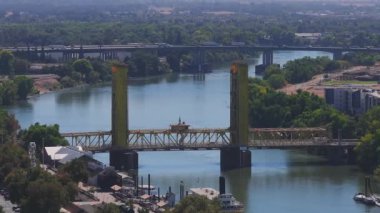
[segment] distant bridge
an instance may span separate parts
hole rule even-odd
[[[273,51],[318,51],[329,52],[333,54],[333,59],[338,60],[342,58],[344,52],[359,52],[380,53],[380,48],[376,47],[331,47],[309,46],[290,46],[282,45],[278,46],[268,45],[187,45],[151,44],[133,43],[135,44],[119,45],[76,45],[70,46],[56,45],[52,45],[41,47],[0,47],[0,49],[10,50],[18,54],[22,54],[28,57],[40,57],[41,59],[50,58],[63,62],[87,57],[94,58],[98,58],[102,60],[119,60],[123,61],[126,57],[130,57],[132,53],[139,50],[148,51],[155,54],[162,54],[172,52],[182,53],[185,52],[194,52],[194,57],[193,66],[197,67],[199,73],[206,71],[203,67],[207,64],[205,60],[205,51],[248,51],[263,52],[262,64],[257,67],[258,72],[262,72],[268,66],[274,63],[273,58]]]
[[[344,47],[324,46],[326,47],[318,46],[293,46],[281,45],[277,46],[273,45],[172,45],[142,44],[128,44],[126,45],[77,45],[69,46],[57,45],[53,45],[41,47],[0,47],[0,49],[11,50],[9,51],[17,52],[34,51],[40,53],[98,53],[110,51],[125,51],[148,50],[169,50],[178,51],[215,50],[219,50],[223,51],[228,50],[241,50],[266,51],[312,51],[337,52],[380,52],[380,47]]]
[[[130,130],[128,136],[128,148],[138,151],[182,150],[221,149],[219,148],[231,145],[230,133],[230,129],[190,129],[182,131],[173,131],[169,129],[150,129],[146,130]],[[332,140],[327,137],[327,130],[323,128],[254,128],[249,130],[249,138],[248,147],[255,148],[296,148],[319,147],[338,147],[353,148],[358,142],[358,140]],[[82,146],[84,150],[98,152],[110,150],[112,139],[111,131],[98,131],[96,132],[88,132],[66,133],[60,134],[73,146]]]

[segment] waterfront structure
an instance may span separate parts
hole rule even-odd
[[[375,106],[380,105],[380,94],[376,91],[371,89],[352,87],[340,87],[336,88],[325,88],[325,99],[327,103],[331,105],[338,110],[348,114],[355,115],[360,115],[366,112]]]

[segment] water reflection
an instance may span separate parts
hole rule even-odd
[[[77,105],[84,105],[88,104],[89,101],[92,96],[92,89],[91,87],[83,86],[85,87],[73,89],[69,92],[63,92],[65,91],[60,92],[59,91],[55,97],[55,99],[57,104],[61,104],[70,105],[74,103]]]
[[[228,189],[227,193],[229,192],[234,195],[237,200],[245,204],[248,204],[249,202],[248,198],[250,193],[254,193],[254,191],[248,190],[248,189],[252,188],[250,187],[252,170],[251,168],[243,168],[245,169],[240,169],[232,171],[227,172],[223,172],[222,174],[226,179],[226,189]]]
[[[193,77],[194,82],[199,83],[199,82],[201,83],[205,83],[206,75],[203,73],[196,73],[198,74],[194,74]]]

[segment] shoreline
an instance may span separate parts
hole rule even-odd
[[[364,87],[373,89],[378,90],[380,87],[378,83],[375,84],[365,83],[369,81],[361,81],[362,83],[361,84],[357,83],[350,83],[350,81],[344,80],[342,78],[344,74],[349,74],[362,71],[375,70],[380,68],[380,63],[376,63],[375,65],[369,67],[357,65],[358,66],[354,66],[344,69],[340,69],[330,73],[326,73],[318,74],[314,76],[308,81],[296,84],[288,84],[281,88],[277,90],[289,95],[296,94],[298,89],[299,90],[305,91],[318,96],[324,98],[325,94],[324,93],[325,88],[332,88],[345,86],[360,87]],[[331,81],[341,82],[341,84],[335,84],[337,85],[325,83]],[[324,74],[328,74],[328,78],[324,78]],[[360,82],[358,79],[357,82]]]

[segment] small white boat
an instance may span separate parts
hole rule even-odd
[[[358,202],[371,206],[375,205],[380,207],[380,197],[379,197],[375,194],[373,194],[370,179],[369,177],[365,177],[365,193],[358,193],[354,195],[353,199]]]
[[[363,193],[358,193],[352,198],[356,201],[363,202],[366,197]]]
[[[377,200],[374,196],[371,195],[367,196],[365,194],[361,193],[357,193],[354,197],[353,199],[358,202],[361,202],[367,205],[375,205]]]

